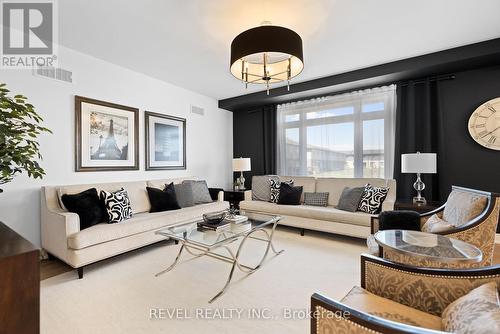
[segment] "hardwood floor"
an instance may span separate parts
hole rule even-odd
[[[43,280],[72,270],[74,271],[76,270],[58,259],[54,258],[55,259],[47,260],[42,260],[40,264],[40,280]],[[75,271],[75,279],[76,277],[77,279],[77,275]]]
[[[75,280],[77,277],[76,270],[58,259],[54,259],[50,260],[45,260],[41,261],[40,270],[40,279],[42,280],[70,271],[75,271]],[[500,264],[500,244],[496,244],[493,261],[494,264]]]

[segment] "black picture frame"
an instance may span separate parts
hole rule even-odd
[[[75,96],[75,172],[115,171],[134,170],[139,170],[139,109],[109,102],[94,99],[80,96]],[[88,160],[83,155],[83,150],[91,151],[91,148],[83,144],[83,137],[91,135],[83,132],[83,127],[88,122],[81,117],[84,111],[82,107],[83,102],[92,105],[97,109],[100,107],[111,108],[116,111],[123,112],[122,116],[127,118],[127,121],[132,120],[133,124],[128,128],[133,130],[132,143],[127,142],[127,147],[132,144],[133,151],[131,155],[132,165],[127,158],[128,164],[122,166],[114,164],[107,165],[103,164],[98,165],[94,165],[84,160]]]
[[[146,136],[145,145],[145,168],[147,171],[154,170],[181,170],[186,169],[186,118],[177,117],[149,111],[145,111],[145,138]],[[150,123],[155,120],[153,118],[166,120],[172,123],[177,123],[182,129],[182,141],[178,141],[182,147],[178,150],[182,153],[182,157],[179,161],[179,164],[167,164],[163,165],[159,162],[155,161],[152,155],[151,145],[155,145],[155,138],[153,138],[153,132],[150,127]]]

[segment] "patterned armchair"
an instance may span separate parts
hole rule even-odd
[[[498,290],[500,283],[500,266],[458,270],[425,268],[421,268],[399,264],[370,255],[365,254],[361,255],[361,287],[354,287],[341,301],[335,301],[316,293],[311,296],[311,333],[317,334],[350,333],[358,334],[371,333],[414,333],[418,334],[443,333],[441,329],[443,325],[441,315],[447,306],[459,298],[467,294],[474,289],[487,283],[496,282]],[[478,314],[472,314],[473,318]]]
[[[433,211],[426,213],[420,215],[420,224],[421,228],[435,213],[440,218],[446,218],[455,226],[450,230],[436,233],[467,242],[479,248],[483,254],[483,259],[477,266],[487,266],[492,264],[496,230],[499,221],[500,203],[500,194],[453,186],[450,196],[445,204]],[[378,217],[372,217],[371,226],[371,233],[373,234],[379,230],[379,224]],[[477,212],[466,212],[473,211],[479,207],[481,209]],[[472,215],[473,218],[467,220],[467,215]],[[369,244],[373,244],[373,240],[369,240]],[[443,217],[445,213],[450,217]],[[473,202],[477,205],[468,205]]]

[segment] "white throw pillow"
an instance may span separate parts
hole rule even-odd
[[[475,334],[500,333],[500,306],[498,290],[496,282],[491,282],[482,285],[474,289],[467,294],[459,298],[445,308],[442,314],[442,329],[447,332],[451,332],[459,334]]]
[[[101,189],[100,197],[104,201],[109,217],[109,223],[118,223],[123,221],[132,217],[132,211],[130,202],[127,191],[122,188],[120,190],[113,192],[109,192]]]
[[[455,228],[455,226],[454,225],[449,223],[442,219],[436,214],[433,214],[422,227],[422,231],[424,232],[433,233],[438,233],[442,232],[449,231]]]

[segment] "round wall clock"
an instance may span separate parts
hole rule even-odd
[[[469,132],[473,139],[479,144],[487,148],[500,151],[500,97],[488,101],[479,106],[472,114],[469,120],[468,125]]]

